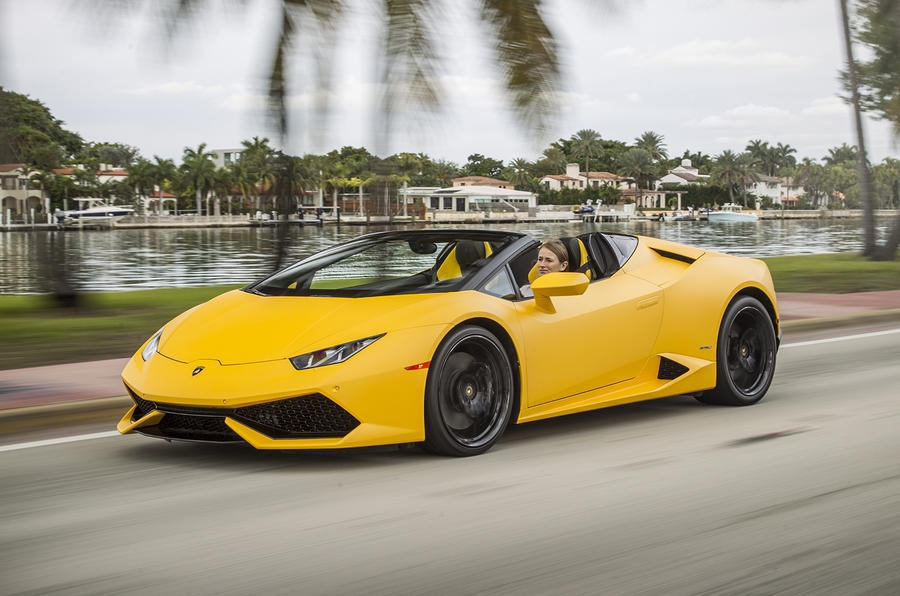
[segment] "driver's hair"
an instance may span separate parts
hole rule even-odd
[[[560,263],[567,262],[570,260],[568,252],[563,242],[559,239],[553,239],[542,242],[538,250],[545,248],[550,251],[556,256]]]

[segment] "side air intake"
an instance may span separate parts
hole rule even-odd
[[[658,378],[662,380],[670,380],[675,379],[689,370],[688,367],[674,361],[665,357],[660,357],[660,362],[659,367]]]
[[[696,259],[680,254],[665,250],[659,248],[651,247],[651,249],[662,257],[682,262],[688,264],[694,263]]]

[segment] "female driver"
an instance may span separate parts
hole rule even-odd
[[[537,277],[553,272],[565,272],[568,268],[568,252],[562,241],[558,239],[546,241],[540,246],[536,265],[537,269]],[[520,292],[524,298],[533,296],[529,283],[520,287]]]

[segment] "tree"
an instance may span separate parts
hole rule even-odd
[[[862,109],[856,71],[856,63],[854,59],[847,0],[839,0],[843,34],[845,43],[847,83],[851,94],[850,101],[852,109],[858,144],[857,149],[857,169],[861,191],[863,207],[864,245],[863,255],[876,258],[876,252],[875,229],[871,174],[868,166],[862,121]],[[889,255],[880,255],[887,259],[893,259],[900,236],[900,215],[893,236],[894,243]]]
[[[737,186],[742,189],[746,180],[752,175],[747,154],[736,154],[730,150],[725,150],[720,155],[716,156],[715,161],[711,174],[710,182],[723,186],[728,190],[729,202],[734,203],[734,187]],[[746,198],[744,195],[744,202],[746,205]]]
[[[180,170],[182,174],[181,182],[185,185],[186,189],[195,194],[198,216],[201,212],[201,204],[206,198],[206,215],[209,215],[208,195],[215,184],[215,165],[212,159],[212,153],[206,151],[206,143],[201,143],[196,150],[185,147]]]
[[[502,160],[493,159],[477,153],[468,156],[467,163],[462,166],[461,173],[464,176],[477,176],[496,177],[500,175],[503,168],[503,164]]]
[[[600,149],[600,135],[597,131],[590,129],[581,129],[573,137],[573,148],[578,152],[585,156],[586,175],[588,179],[588,184],[590,184],[590,157]]]
[[[83,141],[79,135],[63,128],[64,122],[54,117],[44,104],[25,95],[6,90],[0,86],[0,163],[33,163],[47,169],[58,168],[63,159],[74,156],[82,149]]]
[[[652,131],[646,131],[639,137],[635,139],[635,147],[645,150],[650,154],[653,161],[658,161],[665,160],[668,156],[664,136],[658,134]]]
[[[844,164],[848,163],[855,164],[858,156],[858,151],[856,146],[851,146],[845,143],[838,147],[833,147],[828,150],[828,154],[822,158],[826,165],[831,166]]]
[[[153,191],[154,181],[154,165],[150,162],[144,159],[139,159],[136,163],[132,165],[129,171],[127,180],[139,197],[146,198],[150,196]]]
[[[521,158],[517,158],[512,161],[507,169],[508,174],[506,176],[509,181],[517,188],[522,189],[531,188],[533,179],[531,172],[532,165],[527,159]]]
[[[173,160],[164,158],[154,155],[154,160],[152,172],[153,180],[158,189],[158,195],[157,214],[161,213],[163,203],[162,199],[163,193],[163,189],[166,183],[170,183],[174,181],[178,175],[178,171]],[[174,210],[177,216],[177,200]]]
[[[634,178],[637,185],[639,197],[638,203],[642,197],[642,182],[654,173],[653,161],[650,153],[644,149],[634,148],[629,150],[622,156],[620,170],[621,173],[630,177]]]

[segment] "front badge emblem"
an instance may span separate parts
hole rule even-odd
[[[203,366],[197,366],[192,372],[192,376],[195,376],[204,370],[206,368]]]

